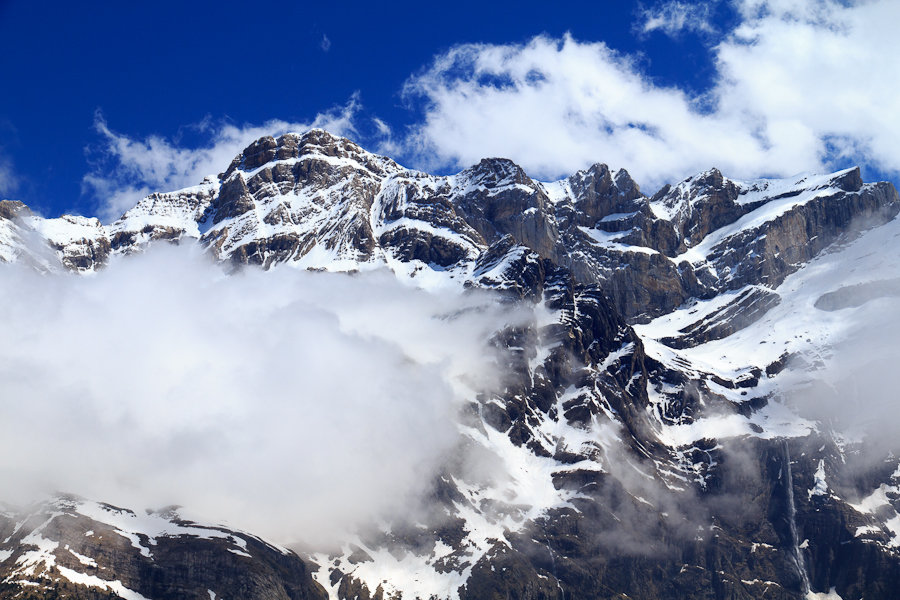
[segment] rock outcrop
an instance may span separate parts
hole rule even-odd
[[[308,565],[293,552],[270,545],[251,535],[183,520],[174,508],[138,514],[131,510],[68,496],[60,496],[38,505],[0,513],[0,534],[4,538],[0,546],[0,598],[110,598],[167,600],[239,597],[249,599],[326,600],[327,594],[311,577]]]

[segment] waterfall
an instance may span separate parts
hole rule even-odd
[[[558,589],[560,590],[563,600],[565,599],[565,593],[557,574],[557,571],[555,562],[554,553],[550,544],[549,538],[547,535],[546,530],[544,530],[545,540],[548,551],[550,556],[552,572],[553,576],[557,583]]]
[[[783,449],[786,480],[785,484],[787,492],[788,510],[788,514],[792,545],[793,547],[793,560],[800,578],[804,596],[807,597],[811,594],[811,588],[803,554],[800,547],[801,542],[797,528],[796,521],[796,510],[793,486],[791,462],[789,448],[786,438],[783,443]]]

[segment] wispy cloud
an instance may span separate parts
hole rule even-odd
[[[900,173],[900,63],[885,58],[900,55],[900,40],[891,29],[900,17],[900,4],[886,0],[850,4],[826,0],[814,2],[746,0],[735,5],[742,22],[712,47],[718,72],[710,89],[700,96],[654,83],[630,57],[614,51],[602,43],[539,36],[522,45],[467,44],[453,47],[406,83],[404,96],[423,113],[405,146],[422,166],[463,167],[487,155],[508,156],[539,177],[555,177],[600,161],[628,169],[648,188],[716,165],[734,176],[788,175],[807,170],[820,170],[859,162],[887,173]],[[676,3],[662,4],[653,27],[687,26],[691,11]]]
[[[8,158],[0,154],[0,200],[6,199],[18,190],[20,182],[12,163]]]
[[[8,200],[12,194],[18,191],[22,184],[22,180],[17,173],[12,160],[6,153],[2,147],[0,147],[0,200]]]
[[[671,36],[677,36],[683,32],[690,31],[704,33],[714,33],[716,29],[711,22],[711,4],[704,2],[684,2],[677,0],[671,0],[641,11],[641,22],[639,26],[640,31],[645,34],[659,31]]]
[[[320,47],[324,53],[330,50],[332,43],[330,39],[327,35],[323,34],[322,38],[320,42]]]
[[[205,122],[197,125],[206,141],[198,147],[187,147],[161,136],[152,135],[142,139],[137,139],[113,130],[99,111],[95,118],[95,127],[101,138],[99,158],[92,171],[83,178],[83,189],[97,204],[98,216],[105,221],[117,218],[147,194],[157,191],[171,191],[200,183],[205,176],[218,174],[249,144],[260,137],[294,131],[301,132],[314,127],[321,127],[339,135],[353,136],[356,132],[353,122],[360,105],[357,97],[353,96],[346,104],[319,114],[310,122],[291,122],[280,120],[271,120],[258,125]]]
[[[852,160],[868,162],[880,169],[894,173],[900,172],[900,147],[895,141],[900,138],[900,63],[885,58],[900,55],[900,41],[892,26],[900,16],[900,4],[887,0],[853,3],[818,0],[814,2],[748,0],[740,5],[745,20],[716,49],[721,80],[716,90],[719,112],[746,115],[747,126],[755,122],[765,131],[770,155],[801,140],[824,161],[834,158],[842,162]]]

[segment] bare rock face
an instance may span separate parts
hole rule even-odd
[[[65,229],[59,237],[50,239],[50,246],[57,251],[64,266],[69,269],[77,271],[82,270],[90,270],[96,265],[104,264],[108,258],[111,250],[111,245],[106,233],[99,220],[95,218],[91,219],[81,217],[65,215],[59,219],[64,225]]]
[[[531,248],[543,256],[552,257],[559,251],[556,247],[557,233],[552,218],[548,213],[549,201],[540,186],[530,179],[518,165],[506,159],[484,159],[480,163],[456,175],[457,183],[454,202],[468,223],[478,231],[486,242],[492,243],[507,234],[511,235],[521,244]]]
[[[751,205],[743,206],[736,202],[739,196],[739,188],[734,182],[725,179],[719,169],[713,169],[705,173],[688,179],[677,187],[665,186],[651,198],[651,202],[659,203],[674,212],[671,222],[681,243],[677,247],[669,249],[668,255],[681,252],[705,238],[710,232],[723,226],[732,223],[755,207]]]
[[[383,186],[372,210],[372,223],[378,235],[377,244],[386,251],[404,261],[418,260],[424,263],[446,267],[470,260],[488,244],[482,234],[463,217],[453,199],[453,189],[449,181],[437,181],[430,177],[419,174],[395,176]]]
[[[840,238],[853,239],[861,230],[885,223],[894,218],[900,210],[897,191],[891,184],[881,183],[850,191],[842,190],[846,175],[833,181],[832,188],[756,227],[749,227],[723,240],[712,247],[706,261],[716,272],[716,281],[708,280],[719,289],[736,289],[746,285],[760,283],[773,287],[779,285],[785,277],[817,255],[825,248]]]
[[[860,231],[890,221],[900,210],[897,193],[890,183],[862,185],[858,169],[851,169],[831,176],[793,182],[737,182],[726,179],[715,169],[674,186],[666,186],[633,212],[598,222],[592,230],[579,229],[588,236],[570,235],[569,247],[580,245],[580,253],[569,252],[569,267],[586,279],[590,273],[610,273],[596,280],[607,285],[617,309],[636,322],[668,312],[691,297],[708,298],[722,291],[760,284],[773,287],[840,238],[853,239]],[[634,268],[617,269],[625,261]]]
[[[613,176],[606,164],[597,163],[587,170],[580,171],[567,180],[573,195],[573,216],[578,225],[593,226],[602,219],[610,215],[631,213],[640,209],[643,196],[638,186],[624,169],[620,170]]]
[[[750,286],[744,290],[734,299],[719,309],[697,321],[686,326],[679,331],[679,337],[664,338],[663,342],[670,347],[680,349],[696,346],[710,341],[723,339],[736,332],[747,327],[761,318],[772,308],[780,303],[780,297],[775,293],[769,291],[762,287]]]
[[[30,212],[25,204],[19,201],[3,200],[0,203],[0,218],[10,220],[15,218],[24,211],[26,212]]]
[[[391,161],[370,155],[348,140],[336,138],[322,131],[314,131],[302,136],[286,134],[276,139],[269,137],[257,141],[238,156],[221,176],[220,192],[209,208],[214,227],[204,235],[204,241],[222,257],[229,256],[237,262],[248,262],[269,266],[275,263],[300,259],[318,244],[330,251],[352,254],[362,260],[370,258],[376,244],[368,215],[386,171],[398,167]],[[235,237],[245,238],[260,229],[274,229],[273,234],[251,241],[251,247],[239,249],[233,243]],[[312,200],[307,202],[297,202],[298,197]]]

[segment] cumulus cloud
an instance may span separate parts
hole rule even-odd
[[[222,172],[236,155],[253,141],[261,137],[321,127],[339,135],[353,136],[356,132],[353,121],[361,105],[356,95],[344,105],[319,114],[309,123],[270,120],[259,125],[204,122],[197,126],[207,141],[199,147],[187,147],[165,137],[154,135],[139,139],[113,131],[99,111],[95,118],[95,127],[101,138],[100,159],[94,169],[83,178],[84,191],[96,198],[98,215],[104,221],[115,219],[149,193],[160,191],[171,191],[200,183],[204,177]]]
[[[123,259],[95,276],[43,276],[12,266],[0,271],[0,391],[0,485],[12,501],[24,502],[34,492],[61,490],[136,508],[182,504],[203,515],[285,542],[329,543],[349,527],[410,510],[457,439],[454,416],[462,403],[495,382],[495,357],[485,343],[493,326],[511,317],[487,297],[474,294],[438,296],[406,287],[388,273],[337,275],[278,269],[265,273],[250,269],[227,276],[195,247],[166,247]]]
[[[686,31],[691,31],[703,33],[715,33],[715,28],[710,21],[711,4],[707,3],[690,3],[672,0],[641,11],[642,22],[640,26],[641,33],[648,33],[659,31],[671,36],[676,36]]]
[[[467,166],[486,155],[509,156],[536,176],[548,178],[564,175],[599,161],[627,169],[648,188],[715,166],[736,177],[787,176],[801,171],[829,169],[859,161],[890,174],[900,172],[900,147],[895,142],[900,131],[900,63],[886,58],[900,54],[900,44],[890,25],[900,17],[900,4],[886,0],[849,4],[826,0],[813,2],[749,0],[736,4],[741,23],[711,48],[719,73],[702,97],[654,83],[630,57],[616,52],[602,43],[539,36],[522,45],[464,44],[450,49],[406,83],[404,95],[413,104],[420,103],[424,115],[406,144],[424,165]],[[677,25],[682,14],[677,3],[664,4],[658,26]]]
[[[741,5],[745,20],[716,50],[721,78],[717,91],[719,113],[747,115],[748,122],[758,122],[763,127],[773,156],[779,148],[796,147],[802,157],[804,147],[812,164],[814,154],[821,160],[862,160],[890,173],[900,172],[900,149],[895,142],[900,134],[900,64],[887,58],[900,54],[900,43],[891,25],[900,17],[900,4],[884,0],[849,4],[822,0],[812,2],[751,0]]]
[[[759,171],[761,142],[757,133],[743,127],[740,119],[718,114],[702,114],[694,101],[679,89],[652,86],[640,73],[631,58],[615,52],[602,43],[584,43],[567,36],[560,40],[540,36],[523,45],[502,46],[478,44],[459,45],[437,59],[429,69],[407,82],[406,97],[425,99],[425,116],[410,142],[421,156],[434,156],[438,161],[466,165],[486,156],[506,156],[520,163],[533,175],[553,178],[602,160],[615,167],[626,167],[642,181],[679,175],[703,165],[744,166],[742,170]]]

